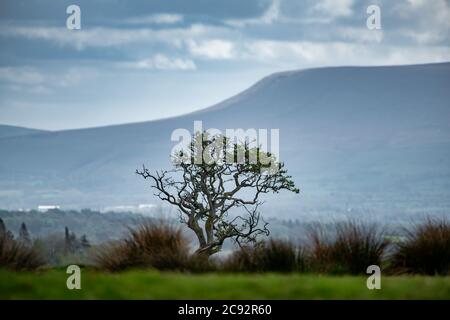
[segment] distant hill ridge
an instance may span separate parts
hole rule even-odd
[[[172,118],[136,123],[84,129],[58,131],[39,134],[10,136],[0,139],[0,208],[34,207],[45,202],[73,208],[86,207],[100,208],[107,206],[154,202],[147,184],[133,174],[135,168],[143,163],[155,169],[169,168],[168,154],[175,143],[170,141],[171,132],[178,127],[193,130],[193,120],[202,120],[205,128],[280,128],[280,145],[281,157],[302,191],[299,196],[279,196],[276,203],[269,199],[264,209],[272,215],[287,217],[302,215],[359,212],[381,215],[412,214],[423,212],[449,212],[450,184],[450,63],[379,67],[336,67],[284,72],[268,76],[240,94],[203,110]]]
[[[0,124],[0,139],[3,138],[18,136],[28,135],[33,134],[46,132],[48,132],[44,130],[32,129],[18,126],[4,125]]]

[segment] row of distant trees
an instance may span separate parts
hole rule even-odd
[[[31,246],[32,242],[30,236],[30,235],[26,226],[23,222],[22,223],[19,230],[19,235],[17,241],[18,241],[25,245]],[[9,239],[14,239],[14,236],[12,232],[7,229],[5,225],[3,220],[0,218],[0,235],[6,235]]]
[[[68,227],[65,227],[65,248],[66,252],[71,253],[72,253],[76,252],[80,250],[89,248],[91,246],[89,241],[88,240],[86,235],[82,235],[80,239],[77,238],[75,233],[70,231]]]
[[[86,235],[82,235],[79,239],[75,233],[70,231],[66,225],[64,235],[64,253],[75,253],[86,249],[92,246],[91,245]],[[13,239],[25,246],[30,247],[36,244],[38,242],[43,240],[39,239],[36,239],[33,241],[26,225],[23,221],[21,224],[18,232],[18,236],[15,240],[14,234],[6,228],[4,221],[0,217],[0,235],[4,235],[11,239]]]

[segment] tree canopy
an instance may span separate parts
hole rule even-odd
[[[270,235],[266,224],[260,215],[259,208],[262,203],[261,196],[268,193],[277,193],[283,190],[299,193],[290,175],[288,175],[283,163],[277,161],[273,155],[256,147],[250,147],[250,143],[244,142],[240,143],[232,141],[221,135],[211,136],[204,133],[194,135],[192,142],[185,148],[176,152],[173,156],[173,169],[152,172],[144,166],[141,170],[136,170],[137,174],[150,181],[157,197],[177,207],[180,215],[180,221],[188,226],[196,235],[199,242],[198,254],[204,254],[208,256],[220,251],[225,240],[231,238],[239,244],[254,241],[260,235]]]

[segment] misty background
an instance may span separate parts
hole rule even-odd
[[[327,219],[339,219],[349,216],[392,223],[410,221],[429,215],[448,216],[450,203],[450,62],[450,5],[446,0],[356,1],[349,0],[327,1],[262,0],[258,1],[183,1],[78,1],[81,11],[81,30],[68,30],[66,8],[72,1],[7,1],[0,3],[0,205],[7,225],[16,230],[20,220],[39,218],[32,231],[46,232],[48,226],[62,231],[62,224],[67,223],[81,234],[85,233],[82,223],[68,221],[67,214],[45,219],[45,213],[27,212],[43,205],[54,205],[68,211],[88,208],[101,212],[132,212],[152,215],[160,210],[160,202],[152,197],[149,185],[134,174],[135,169],[143,164],[153,169],[168,169],[172,130],[179,128],[193,129],[193,121],[202,120],[205,128],[280,128],[280,155],[301,191],[300,195],[282,194],[268,198],[262,209],[267,218],[306,222]],[[373,4],[380,5],[382,30],[370,30],[366,27],[367,7]],[[104,220],[106,230],[118,221],[109,215]],[[91,229],[88,236],[98,239]],[[118,222],[129,222],[128,215]]]
[[[418,0],[383,1],[325,0],[256,0],[243,2],[238,0],[195,1],[173,0],[102,1],[82,0],[75,2],[81,9],[81,30],[66,29],[67,8],[73,1],[31,0],[6,0],[0,2],[0,123],[49,130],[71,129],[158,119],[178,115],[208,107],[242,91],[273,72],[327,66],[412,64],[450,61],[450,17],[449,0],[426,1]],[[382,30],[369,30],[366,26],[368,5],[380,5]]]

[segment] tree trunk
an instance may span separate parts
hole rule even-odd
[[[200,227],[195,219],[191,216],[188,221],[187,226],[192,230],[193,230],[197,237],[199,242],[200,247],[205,247],[207,244],[203,231]]]
[[[213,244],[208,244],[204,246],[200,246],[195,252],[195,255],[200,256],[209,257],[214,254],[220,251],[222,246],[216,243],[211,243]]]

